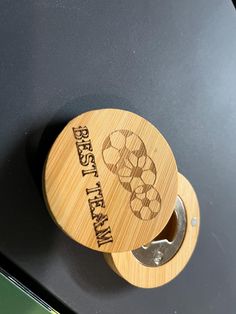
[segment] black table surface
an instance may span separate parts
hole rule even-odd
[[[33,0],[29,1],[0,1],[0,120],[1,124],[0,141],[0,180],[1,184],[0,201],[0,251],[7,257],[76,313],[131,313],[164,314],[235,313],[236,303],[236,252],[235,248],[236,230],[236,29],[235,8],[230,0],[166,0],[81,1],[69,0]],[[132,287],[112,272],[105,263],[101,254],[76,244],[61,232],[51,220],[43,200],[41,190],[41,175],[43,163],[49,148],[56,136],[68,120],[82,112],[95,108],[114,107],[127,109],[143,116],[157,126],[167,139],[173,149],[180,172],[188,177],[197,191],[201,208],[201,229],[197,247],[191,260],[180,276],[162,288],[148,290]]]

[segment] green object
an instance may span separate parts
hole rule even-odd
[[[49,314],[47,313],[56,314],[60,314],[51,308],[48,304],[43,301],[27,288],[14,278],[0,268],[0,313],[3,314]]]

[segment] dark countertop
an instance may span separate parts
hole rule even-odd
[[[236,84],[236,23],[234,5],[228,0],[182,0],[152,1],[146,0],[114,1],[33,0],[29,1],[0,1],[0,103],[1,107],[0,158],[0,180],[1,184],[0,203],[0,251],[50,292],[79,314],[101,313],[192,314],[198,313],[230,314],[235,312],[236,304],[236,252],[235,248],[236,228]],[[165,136],[173,149],[180,171],[189,178],[197,191],[201,207],[201,229],[197,248],[189,264],[180,276],[169,284],[159,289],[145,290],[132,287],[111,271],[105,263],[101,254],[87,249],[71,241],[54,224],[47,211],[41,193],[41,173],[44,159],[51,144],[62,127],[70,118],[86,110],[103,107],[117,107],[136,112],[151,121]]]

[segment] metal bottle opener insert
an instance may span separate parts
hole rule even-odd
[[[132,251],[132,253],[139,262],[143,265],[149,267],[157,267],[162,265],[172,259],[179,249],[184,239],[185,234],[186,230],[186,211],[183,203],[180,197],[178,195],[176,202],[175,209],[168,223],[164,229],[154,240],[143,246],[137,249]]]

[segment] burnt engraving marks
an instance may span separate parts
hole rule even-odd
[[[102,191],[102,187],[100,182],[98,179],[93,187],[87,187],[85,192],[88,197],[88,203],[95,233],[98,247],[100,247],[108,243],[113,242],[111,231],[108,220],[108,216],[102,212],[105,207],[105,203]],[[80,163],[82,167],[82,177],[88,176],[99,177],[97,168],[96,161],[91,141],[89,137],[89,129],[85,126],[73,127],[73,134],[76,141],[76,146],[79,158]]]

